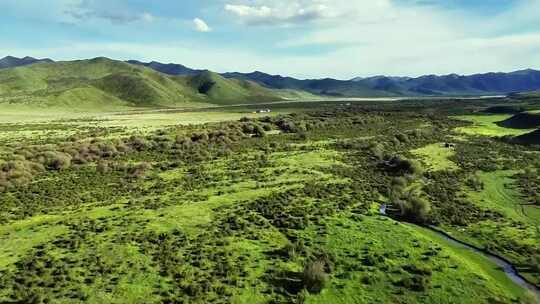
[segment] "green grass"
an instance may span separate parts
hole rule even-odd
[[[319,295],[309,295],[305,303],[393,303],[397,301],[401,303],[482,303],[497,298],[506,300],[523,295],[524,290],[507,278],[497,266],[488,259],[452,244],[431,231],[407,224],[399,224],[391,220],[377,216],[371,217],[362,217],[360,221],[352,220],[345,216],[339,216],[328,221],[328,236],[322,239],[323,248],[337,256],[341,265],[352,265],[360,263],[362,258],[368,253],[376,254],[385,258],[374,266],[364,266],[358,271],[347,269],[338,269],[325,290]],[[419,265],[432,270],[429,293],[403,292],[392,283],[410,275],[402,268],[406,265]],[[437,252],[434,256],[427,252]]]
[[[11,266],[21,258],[25,254],[35,246],[46,243],[53,240],[60,235],[66,233],[68,228],[64,226],[51,224],[51,219],[58,218],[56,217],[39,216],[31,219],[0,227],[0,243],[2,244],[0,247],[0,270],[4,269]]]
[[[511,115],[502,114],[500,115],[471,115],[455,116],[454,118],[471,122],[474,124],[472,126],[460,127],[455,130],[464,134],[473,135],[479,135],[495,137],[500,137],[508,135],[516,136],[525,134],[534,131],[534,129],[517,129],[505,128],[497,125],[496,123],[507,119],[513,116]]]
[[[129,136],[138,131],[166,128],[143,138],[151,143],[147,148],[101,159],[116,165],[147,162],[153,166],[140,179],[128,178],[125,171],[96,172],[96,160],[61,171],[51,171],[35,176],[28,188],[18,188],[1,199],[8,220],[0,225],[0,273],[9,278],[0,292],[0,301],[10,301],[18,285],[10,284],[22,278],[32,280],[24,283],[40,290],[40,276],[53,287],[44,289],[53,303],[148,303],[167,302],[170,296],[188,303],[266,303],[270,302],[345,303],[509,303],[524,293],[523,289],[512,282],[489,259],[449,242],[431,231],[378,215],[378,207],[393,176],[381,169],[369,146],[380,142],[386,153],[405,155],[416,154],[432,170],[454,170],[450,173],[431,172],[416,180],[409,180],[409,187],[420,184],[425,187],[440,181],[441,190],[456,189],[464,205],[470,201],[483,210],[500,212],[505,217],[492,220],[473,220],[460,227],[441,227],[480,247],[497,240],[512,249],[536,250],[534,225],[516,225],[513,220],[525,221],[513,207],[522,200],[512,184],[512,170],[477,174],[486,186],[481,192],[472,192],[464,183],[471,171],[461,170],[450,160],[456,151],[442,146],[456,122],[439,118],[442,132],[429,137],[417,136],[399,145],[392,144],[395,130],[405,132],[432,125],[415,113],[405,117],[361,112],[360,116],[339,120],[326,111],[307,122],[325,123],[321,129],[310,123],[304,136],[283,132],[267,121],[257,122],[274,129],[273,135],[259,138],[244,134],[227,137],[234,144],[222,146],[209,139],[185,143],[190,147],[178,149],[175,135],[191,137],[190,132],[211,132],[224,129],[223,125],[164,127],[235,119],[248,114],[250,108],[188,112],[156,112],[150,111],[92,114],[90,119],[79,118],[40,122],[23,121],[13,124],[0,124],[0,134],[37,134],[52,141],[55,131],[60,142],[72,129],[88,133],[98,123],[112,134],[99,136]],[[319,254],[326,254],[334,262],[326,287],[320,294],[284,292],[283,278],[298,278],[308,260]],[[30,144],[32,140],[20,138],[6,141],[6,155],[14,149],[9,142]],[[480,139],[468,136],[466,141],[460,142],[459,153]],[[30,261],[35,265],[50,265],[37,271],[20,263]],[[479,217],[484,215],[473,208],[456,210],[473,213]],[[498,151],[497,162],[507,159],[506,151]],[[51,271],[63,269],[68,273],[51,277]],[[234,124],[234,132],[246,126],[244,121]],[[291,115],[283,118],[293,120],[307,115]],[[445,206],[433,203],[433,213]],[[163,148],[159,145],[163,139],[172,139]],[[470,166],[481,156],[473,153]],[[419,290],[409,284],[420,280]],[[19,195],[30,203],[15,200]],[[293,110],[285,108],[271,115]]]
[[[434,171],[445,170],[455,170],[459,168],[456,164],[449,159],[451,157],[455,155],[454,148],[448,148],[444,146],[444,143],[436,143],[418,149],[412,150],[411,153],[420,156],[428,166],[429,169]]]
[[[468,191],[469,196],[473,202],[486,209],[496,210],[504,214],[510,218],[519,219],[523,219],[523,215],[520,207],[523,202],[520,197],[519,193],[515,188],[514,181],[511,177],[518,172],[512,171],[496,171],[492,172],[477,172],[476,174],[485,187],[480,192]]]
[[[263,115],[243,110],[236,111],[232,110],[223,111],[207,109],[196,111],[151,111],[147,110],[129,111],[120,109],[116,112],[104,111],[97,109],[91,112],[71,112],[65,109],[57,111],[49,108],[42,111],[29,107],[0,106],[0,140],[8,141],[43,138],[49,140],[57,138],[64,138],[96,128],[106,129],[110,136],[117,136],[135,131],[146,133],[159,129],[183,125],[197,125],[236,120],[246,117],[251,118],[263,117]],[[287,111],[275,111],[271,113],[265,113],[264,116],[274,116],[287,113]]]

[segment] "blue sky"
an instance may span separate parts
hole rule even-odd
[[[494,71],[508,71],[526,68],[540,69],[540,0],[290,0],[0,0],[0,55],[47,57],[57,60],[81,59],[102,56],[123,60],[132,59],[179,63],[196,68],[206,68],[221,72],[228,71],[250,72],[256,70],[305,78],[332,77],[346,79],[358,76],[382,75],[415,76],[424,74],[471,73]]]

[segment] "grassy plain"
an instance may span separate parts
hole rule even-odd
[[[420,156],[427,164],[429,169],[437,171],[442,170],[455,170],[459,167],[452,161],[449,158],[456,154],[453,147],[446,147],[444,143],[436,143],[418,149],[412,150],[411,153]]]
[[[513,116],[505,114],[490,115],[486,115],[469,115],[455,116],[454,118],[463,120],[468,121],[473,123],[473,125],[458,128],[457,131],[463,133],[470,135],[480,135],[485,136],[500,137],[508,135],[516,136],[517,135],[522,135],[534,131],[534,129],[514,129],[502,127],[497,125],[496,123],[507,119]]]
[[[2,177],[15,179],[0,197],[0,302],[108,303],[524,303],[525,289],[513,282],[489,259],[448,242],[434,232],[406,222],[398,216],[380,216],[376,210],[380,203],[390,201],[389,189],[397,175],[380,167],[385,155],[411,155],[428,165],[420,191],[433,202],[432,221],[472,243],[492,246],[522,238],[518,245],[529,253],[536,249],[534,227],[513,208],[522,199],[512,185],[512,171],[483,172],[476,168],[486,160],[473,149],[486,144],[468,137],[453,150],[441,146],[461,123],[417,113],[386,112],[377,105],[375,109],[325,102],[316,106],[312,104],[277,107],[268,117],[253,113],[253,108],[233,108],[184,112],[91,113],[89,117],[55,114],[47,119],[40,113],[29,119],[20,112],[0,127],[1,146],[6,151],[19,151],[14,159],[2,153]],[[324,289],[308,292],[304,269],[316,260],[323,263]],[[505,159],[526,157],[493,140],[497,165],[504,166]],[[20,162],[42,161],[47,168],[32,176],[20,171]],[[470,174],[477,174],[485,188],[474,191],[464,183]],[[522,261],[524,254],[510,247],[507,251],[494,249],[514,261]],[[52,152],[70,158],[71,165],[55,170],[61,159],[46,160]],[[471,206],[499,213],[504,217],[487,218]],[[470,221],[464,227],[451,223],[450,213]],[[468,201],[453,202],[453,195],[464,194]],[[431,192],[426,187],[432,185],[441,186]],[[432,195],[445,192],[445,199]],[[512,222],[523,221],[523,228]],[[526,270],[532,279],[537,275]],[[404,180],[418,177],[402,176]]]

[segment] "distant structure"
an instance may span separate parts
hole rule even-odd
[[[269,109],[261,109],[254,112],[258,114],[265,113],[271,113],[271,110]]]

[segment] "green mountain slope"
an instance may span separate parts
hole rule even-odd
[[[194,89],[196,94],[203,95],[219,104],[229,104],[238,101],[250,102],[252,100],[258,102],[262,102],[280,99],[277,94],[277,92],[273,92],[269,89],[263,87],[253,82],[249,81],[234,79],[227,79],[214,72],[204,71],[198,75],[179,78],[178,81],[184,86]]]
[[[540,127],[540,113],[522,112],[524,113],[519,113],[505,120],[498,123],[498,125],[504,127],[508,128],[521,129],[529,129],[536,128]]]
[[[283,99],[283,92],[265,88],[253,82],[233,79],[226,79],[215,73],[206,71],[194,76],[172,76],[163,74],[143,66],[137,66],[104,58],[97,58],[88,60],[48,63],[40,63],[29,66],[0,70],[0,103],[5,103],[48,106],[49,107],[73,107],[80,108],[128,106],[148,107],[179,106],[191,103],[230,104],[265,102]]]

